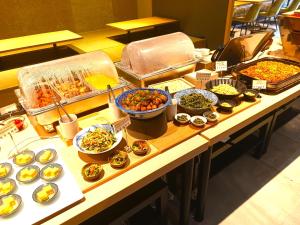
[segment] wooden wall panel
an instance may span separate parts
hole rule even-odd
[[[163,0],[165,1],[157,0],[153,0],[153,16],[160,16],[170,18],[178,19],[180,22],[180,26],[183,32],[193,36],[201,37],[205,37],[209,48],[213,49],[217,48],[224,43],[225,38],[227,30],[226,27],[228,7],[229,0],[183,0]]]

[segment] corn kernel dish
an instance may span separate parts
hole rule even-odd
[[[285,63],[273,61],[263,61],[259,62],[255,65],[251,66],[240,71],[243,75],[246,75],[253,78],[262,80],[266,80],[271,83],[277,83],[297,74],[300,73],[300,67],[298,66],[293,65],[289,65]]]

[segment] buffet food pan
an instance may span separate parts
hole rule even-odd
[[[60,102],[64,107],[68,113],[76,114],[81,113],[94,108],[107,104],[108,100],[108,94],[107,90],[96,90],[98,91],[93,91],[87,95],[79,96],[69,99],[65,98],[58,93],[56,94],[62,98]],[[17,89],[16,92],[18,99],[22,106],[26,111],[28,115],[35,116],[36,119],[39,125],[47,125],[51,124],[55,122],[59,119],[59,115],[57,110],[55,104],[50,104],[44,107],[36,108],[31,108],[29,103],[26,100],[23,95],[20,94],[20,89]],[[121,78],[119,80],[120,82],[118,86],[112,88],[115,94],[117,95],[121,94],[124,90],[129,84],[128,82]]]
[[[176,78],[182,75],[195,71],[196,65],[196,64],[201,60],[197,58],[184,62],[184,63],[172,66],[150,73],[141,75],[141,74],[136,73],[128,68],[123,66],[121,62],[116,62],[115,65],[120,75],[121,75],[127,79],[131,82],[141,87],[146,87],[148,83],[149,84],[157,83],[157,81],[161,81],[165,79],[166,78]]]
[[[267,57],[266,58],[262,58],[254,61],[237,66],[233,72],[233,75],[237,76],[239,80],[246,84],[248,88],[252,88],[252,81],[256,79],[257,80],[266,80],[267,82],[266,92],[269,93],[276,93],[287,89],[293,85],[297,84],[300,80],[300,63],[291,60],[275,58]],[[272,62],[279,63],[283,63],[285,67],[286,66],[293,66],[295,69],[295,66],[299,68],[299,70],[293,74],[288,76],[284,79],[280,79],[277,81],[273,80],[269,80],[267,74],[262,71],[255,70],[257,74],[258,72],[259,77],[249,75],[242,71],[251,67],[255,69],[255,65],[256,66],[261,62],[265,62],[269,63],[269,66],[272,66]]]
[[[18,71],[19,89],[16,93],[20,103],[29,115],[36,117],[40,125],[47,125],[56,121],[59,117],[55,104],[57,102],[64,106],[68,112],[76,114],[107,104],[108,100],[107,93],[107,85],[111,85],[116,94],[120,94],[127,85],[128,87],[128,82],[118,76],[115,66],[109,57],[104,53],[100,51],[96,51],[87,53],[24,67]]]
[[[152,84],[147,87],[152,88],[158,89],[165,90],[165,87],[168,87],[168,90],[171,95],[175,94],[177,92],[188,89],[192,89],[195,88],[195,85],[189,82],[183,78],[178,78],[174,79],[158,83]]]

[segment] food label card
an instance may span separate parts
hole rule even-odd
[[[216,61],[215,68],[216,68],[216,72],[227,71],[227,61]]]
[[[124,129],[130,125],[131,123],[130,117],[131,116],[127,115],[126,116],[117,121],[112,124],[112,126],[113,126],[116,133]]]
[[[252,83],[252,87],[253,89],[257,89],[261,90],[262,89],[266,89],[267,84],[266,80],[253,80]]]

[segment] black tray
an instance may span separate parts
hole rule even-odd
[[[284,63],[290,65],[294,65],[300,67],[300,63],[291,60],[285,59],[274,58],[270,57],[265,57],[267,58],[263,58],[256,60],[255,60],[249,63],[241,64],[235,68],[234,72],[233,70],[233,75],[237,77],[241,82],[245,83],[248,88],[252,88],[252,81],[256,79],[241,73],[240,71],[256,64],[259,62],[264,61],[274,61]],[[300,73],[298,73],[284,80],[274,83],[267,82],[266,92],[269,93],[277,93],[283,91],[296,84],[300,81]]]

